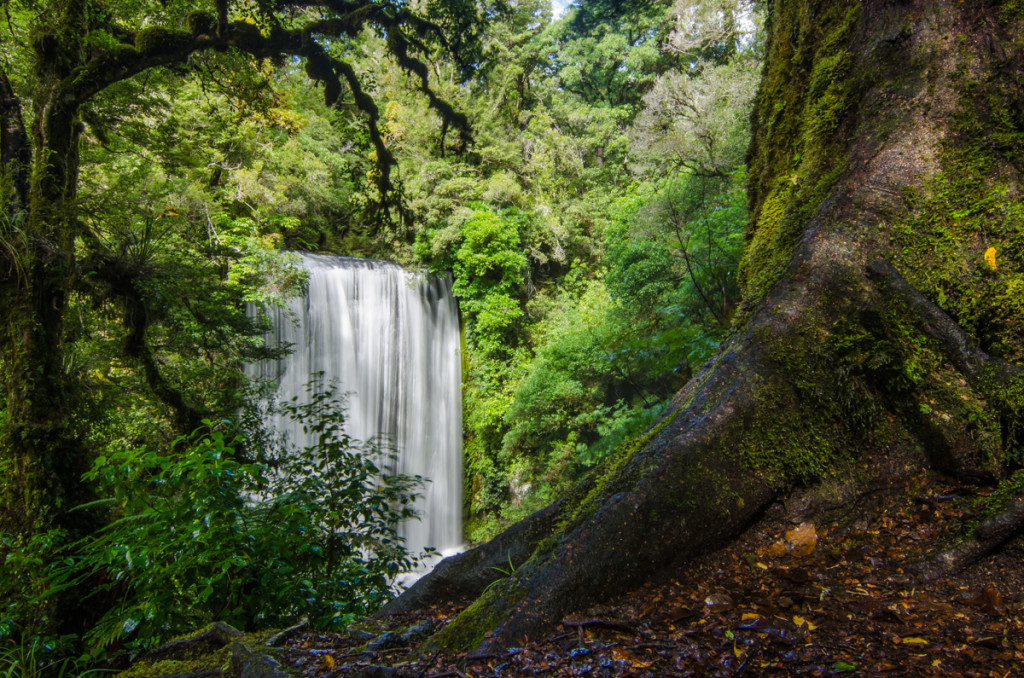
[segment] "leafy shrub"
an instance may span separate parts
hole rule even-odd
[[[391,595],[394,576],[416,564],[395,532],[398,520],[414,516],[412,502],[421,478],[382,474],[395,455],[380,444],[356,442],[344,433],[344,412],[329,390],[312,393],[309,404],[285,403],[280,409],[315,437],[316,444],[296,453],[281,440],[256,448],[228,422],[205,422],[202,429],[176,440],[170,450],[128,449],[97,459],[85,479],[97,486],[111,509],[111,522],[96,534],[66,547],[60,558],[40,562],[52,587],[45,596],[88,584],[97,600],[118,600],[84,636],[95,650],[122,639],[138,649],[218,619],[248,629],[278,626],[305,615],[320,627],[339,627],[377,607]],[[28,557],[24,550],[15,552],[15,560]]]

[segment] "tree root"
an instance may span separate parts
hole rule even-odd
[[[943,576],[950,575],[964,569],[985,555],[995,550],[1024,528],[1024,499],[1015,499],[1006,510],[989,518],[979,525],[970,539],[964,543],[940,554],[931,560],[916,564],[912,569],[918,577],[926,581],[931,581]]]
[[[380,618],[399,613],[410,612],[441,601],[475,598],[493,583],[510,575],[528,559],[539,542],[552,533],[563,503],[558,501],[508,528],[492,540],[460,554],[444,559],[412,587],[383,607],[373,617]]]
[[[989,391],[987,381],[994,380],[1001,385],[1008,385],[1013,381],[1024,377],[1024,368],[1007,362],[982,350],[976,340],[964,331],[946,312],[929,300],[896,271],[894,267],[886,261],[879,261],[867,267],[868,277],[879,283],[884,290],[899,299],[912,311],[911,318],[922,332],[940,345],[947,359],[979,391]]]

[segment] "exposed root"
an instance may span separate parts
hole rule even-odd
[[[1008,509],[987,519],[976,529],[972,538],[956,547],[942,553],[931,560],[916,565],[912,568],[918,576],[927,581],[931,581],[961,571],[981,558],[999,547],[1024,527],[1024,499],[1016,499]]]

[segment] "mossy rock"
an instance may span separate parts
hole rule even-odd
[[[152,678],[170,676],[235,676],[239,678],[283,678],[288,675],[269,654],[268,639],[274,636],[274,631],[268,631],[245,634],[222,622],[216,622],[198,632],[175,639],[149,652],[131,667],[119,675],[129,678]]]

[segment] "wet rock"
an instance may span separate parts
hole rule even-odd
[[[270,637],[265,644],[268,647],[279,647],[296,635],[306,630],[309,625],[308,619],[303,618],[300,622],[291,627],[285,629]]]
[[[410,627],[401,633],[401,639],[404,645],[414,645],[426,639],[433,633],[435,626],[431,620],[424,620]]]
[[[388,631],[381,634],[367,644],[366,650],[372,652],[377,652],[406,645],[401,636],[397,633]]]
[[[235,678],[290,678],[277,661],[266,655],[252,650],[236,640],[230,648],[230,677]]]

